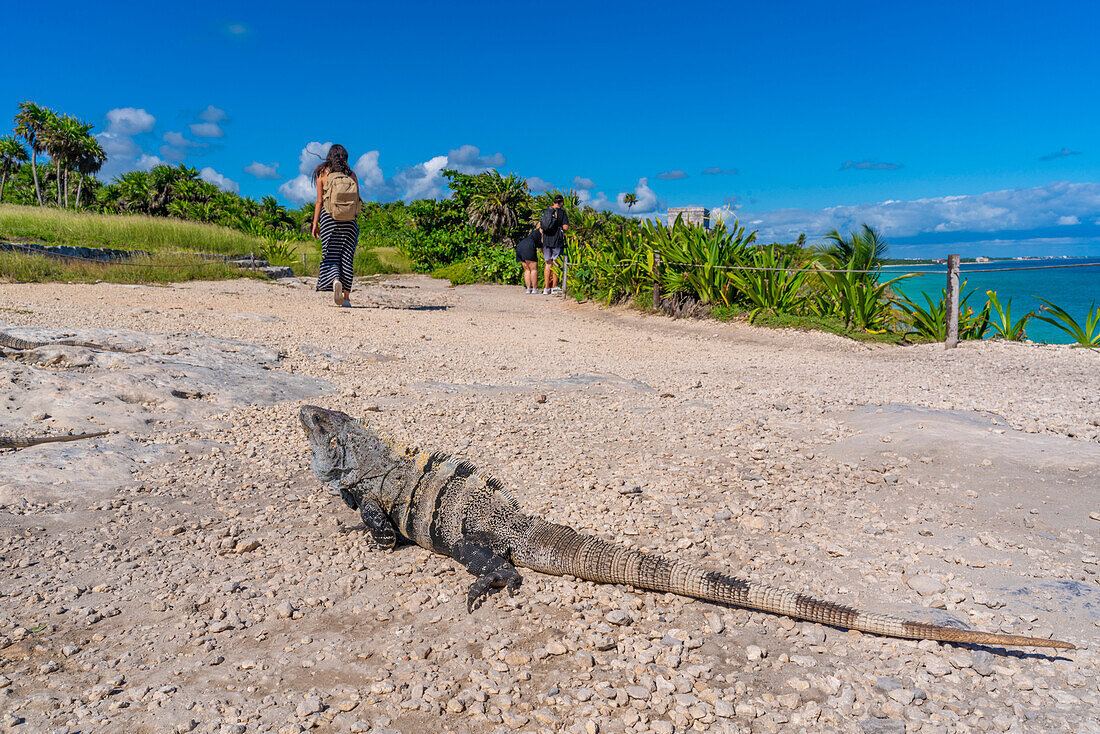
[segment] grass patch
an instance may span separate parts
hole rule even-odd
[[[171,283],[192,280],[222,280],[246,277],[263,278],[258,274],[236,268],[220,262],[205,260],[197,256],[163,253],[133,259],[123,264],[90,262],[8,252],[0,252],[0,282],[104,282],[133,284],[140,283]]]
[[[44,243],[132,250],[141,249],[151,251],[192,251],[229,254],[259,252],[265,243],[263,239],[225,227],[170,218],[135,215],[107,215],[40,207],[0,204],[0,240],[31,240]]]
[[[786,328],[807,331],[823,331],[863,342],[899,344],[912,342],[912,340],[901,334],[895,332],[873,333],[846,326],[843,321],[830,317],[794,315],[782,312],[770,311],[761,311],[752,321],[753,325],[771,328]]]
[[[368,251],[375,254],[380,264],[393,269],[389,272],[400,273],[413,273],[411,260],[395,246],[387,246],[385,247],[376,247]]]
[[[441,267],[432,272],[432,277],[440,279],[449,279],[452,285],[460,285],[477,283],[478,279],[471,269],[469,264],[464,261]]]

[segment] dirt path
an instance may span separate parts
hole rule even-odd
[[[1098,731],[1100,464],[1100,356],[1087,350],[992,343],[900,348],[861,345],[836,337],[652,317],[484,285],[453,289],[428,278],[408,277],[370,285],[352,295],[360,308],[338,310],[304,284],[237,281],[161,287],[0,285],[0,325],[23,337],[71,335],[131,341],[146,348],[135,355],[50,347],[0,358],[0,433],[118,429],[106,439],[44,446],[0,457],[0,705],[7,725],[28,731],[498,731]],[[470,616],[462,603],[470,578],[452,562],[413,547],[374,554],[353,530],[356,517],[312,478],[294,410],[303,400],[341,407],[414,444],[460,452],[499,475],[527,508],[591,532],[838,601],[926,620],[1059,636],[1085,648],[1059,657],[883,639],[688,600],[529,574],[517,598],[495,597]]]

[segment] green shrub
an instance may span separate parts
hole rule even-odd
[[[440,267],[431,273],[433,278],[446,279],[450,280],[452,285],[459,285],[472,284],[478,282],[478,278],[473,273],[468,262],[463,261]]]
[[[429,231],[417,230],[408,241],[402,243],[403,253],[410,259],[414,272],[429,273],[444,265],[462,261],[468,257],[472,248],[487,243],[487,237],[479,234],[466,224],[452,229],[437,229]]]
[[[487,245],[482,247],[471,257],[467,261],[471,273],[481,282],[488,282],[515,285],[522,283],[522,267],[516,259],[515,252],[512,248]]]

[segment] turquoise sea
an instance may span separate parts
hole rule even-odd
[[[967,303],[977,311],[986,305],[986,290],[994,290],[1003,306],[1011,297],[1013,321],[1028,311],[1037,311],[1042,304],[1037,298],[1042,297],[1063,308],[1080,323],[1084,325],[1090,305],[1100,306],[1100,258],[1064,258],[1033,260],[994,261],[987,263],[963,263],[960,267],[960,282],[965,281],[961,294],[976,291]],[[898,265],[885,267],[883,272],[916,271],[931,273],[895,283],[893,288],[923,306],[925,292],[937,302],[946,284],[946,265]],[[1055,327],[1032,318],[1026,328],[1027,337],[1032,341],[1051,343],[1072,343],[1072,339]],[[1027,270],[1039,266],[1073,265],[1094,263],[1096,267],[1083,267]],[[1004,269],[1004,272],[972,272],[986,269]]]

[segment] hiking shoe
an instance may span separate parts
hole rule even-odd
[[[545,288],[542,290],[542,294],[545,295],[549,295],[551,292],[551,290],[547,288]]]
[[[334,281],[333,285],[334,303],[338,306],[342,306],[345,299],[342,284],[338,279]]]
[[[556,287],[551,289],[551,294],[560,294],[562,293],[562,289],[560,287]]]
[[[525,292],[527,293],[525,294],[532,294],[534,291],[535,290],[531,288],[527,288]]]

